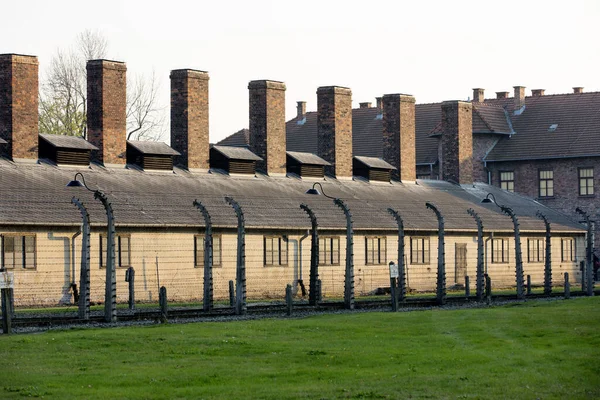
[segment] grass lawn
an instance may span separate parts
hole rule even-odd
[[[0,398],[18,398],[32,396],[66,399],[177,398],[267,399],[308,398],[313,399],[358,398],[577,399],[600,399],[600,297],[567,300],[535,301],[485,309],[436,310],[401,313],[381,312],[320,315],[301,319],[276,319],[101,329],[82,329],[24,335],[0,336],[0,357],[1,363]]]

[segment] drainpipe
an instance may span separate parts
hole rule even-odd
[[[300,286],[302,295],[303,298],[306,294],[306,291],[305,286],[303,282],[303,277],[302,260],[303,262],[302,253],[302,243],[304,240],[310,236],[310,232],[308,229],[303,236],[299,239],[298,244],[299,249],[298,250],[299,259],[298,266],[299,264],[298,278],[297,282]]]
[[[71,264],[72,268],[71,277],[71,284],[72,286],[75,282],[75,264],[76,260],[75,259],[76,255],[75,254],[76,250],[75,245],[75,241],[78,236],[81,235],[82,231],[80,228],[72,237],[71,240]]]
[[[488,272],[488,242],[494,238],[494,234],[495,233],[491,232],[489,237],[485,239],[485,253],[484,257],[485,261],[485,273],[487,276]]]

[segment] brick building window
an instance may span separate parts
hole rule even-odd
[[[514,192],[514,171],[502,171],[504,172],[500,172],[500,186],[501,188],[510,192]]]
[[[115,238],[115,267],[128,267],[131,265],[130,258],[130,236],[126,235],[117,235]],[[102,268],[106,268],[107,256],[107,237],[103,235],[100,235],[100,265]]]
[[[593,168],[578,168],[579,184],[579,196],[589,196],[594,195],[594,177]]]
[[[194,238],[194,266],[202,268],[204,267],[204,235],[195,235]],[[213,243],[213,267],[217,267],[222,265],[221,248],[221,235],[213,235],[212,239]]]
[[[531,263],[544,262],[545,256],[545,246],[544,239],[527,239],[528,253],[528,262]]]
[[[539,197],[554,197],[553,182],[553,170],[539,170]]]
[[[269,266],[274,265],[288,265],[288,244],[286,240],[282,237],[274,236],[264,236],[264,264]]]
[[[561,239],[561,261],[574,261],[575,257],[575,249],[574,240],[571,238],[567,238],[565,239]]]
[[[340,261],[340,252],[339,254],[340,242],[339,237],[319,237],[319,265],[339,265]]]
[[[377,265],[386,264],[387,260],[386,255],[386,237],[365,237],[365,256],[366,264],[371,265]]]
[[[492,239],[492,263],[509,263],[509,239]]]
[[[23,268],[24,269],[36,269],[36,235],[4,235],[2,238],[2,266],[7,269]]]
[[[411,240],[411,264],[430,264],[430,243],[428,237],[412,237]]]

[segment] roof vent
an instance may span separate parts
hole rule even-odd
[[[287,168],[287,172],[296,174],[301,177],[307,177],[324,178],[324,168],[331,165],[330,163],[311,153],[287,151],[286,153],[287,157],[286,162]]]
[[[221,169],[229,173],[254,175],[256,171],[256,162],[262,160],[262,158],[253,153],[248,149],[244,147],[225,146],[215,145],[210,150],[210,162],[211,168],[216,168]]]
[[[548,132],[552,132],[556,131],[557,127],[558,129],[558,124],[551,124],[549,127]]]
[[[90,152],[93,150],[98,150],[98,148],[80,137],[72,136],[48,134],[39,134],[39,139],[38,158],[48,159],[59,165],[90,165]]]
[[[173,157],[181,155],[180,153],[164,143],[160,142],[127,140],[127,150],[126,152],[127,164],[136,165],[144,170],[173,170]]]

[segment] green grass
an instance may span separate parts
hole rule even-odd
[[[292,398],[363,398],[572,399],[600,399],[600,297],[549,301],[531,301],[499,307],[479,309],[417,311],[406,313],[375,312],[321,315],[302,319],[278,319],[103,329],[81,329],[25,335],[0,336],[0,359],[2,363],[0,398],[20,398],[25,397],[106,399],[113,398],[211,398],[234,399],[257,398],[279,399]]]

